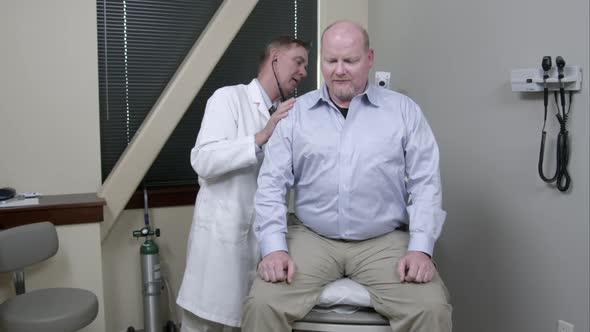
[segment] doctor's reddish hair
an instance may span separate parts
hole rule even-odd
[[[310,48],[309,43],[300,39],[289,37],[291,36],[280,36],[270,40],[266,45],[264,52],[260,55],[259,66],[258,70],[260,71],[262,69],[263,65],[269,58],[272,50],[275,49],[285,48],[288,49],[294,46],[299,46],[305,48],[308,52]]]

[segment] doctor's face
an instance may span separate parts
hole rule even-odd
[[[369,71],[373,64],[374,58],[374,53],[372,49],[367,49],[363,35],[359,28],[352,24],[346,22],[342,22],[334,25],[324,33],[321,51],[321,68],[324,79],[328,87],[331,98],[337,103],[348,106],[353,97],[363,92],[367,84]]]
[[[279,49],[275,56],[276,60],[273,64],[276,72],[277,77],[281,85],[282,91],[287,95],[291,94],[302,80],[307,76],[308,52],[304,47],[296,44],[291,44],[291,47]]]

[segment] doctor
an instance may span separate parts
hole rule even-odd
[[[269,42],[261,59],[258,76],[248,84],[223,87],[217,90],[208,101],[196,144],[191,153],[191,163],[197,174],[200,187],[188,242],[186,267],[177,302],[184,310],[181,332],[222,331],[224,325],[238,328],[241,324],[243,302],[256,275],[256,265],[260,256],[257,242],[251,228],[254,218],[254,197],[259,169],[263,159],[262,147],[269,139],[279,121],[286,117],[295,102],[294,97],[279,104],[279,100],[284,100],[307,75],[308,46],[305,42],[287,37],[278,37]]]

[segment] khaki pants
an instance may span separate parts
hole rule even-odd
[[[222,324],[204,319],[184,309],[183,313],[182,322],[180,332],[226,332],[228,331],[235,332],[239,331],[239,328],[230,327],[226,327]]]
[[[332,240],[318,235],[299,223],[290,222],[287,239],[290,254],[296,265],[296,272],[292,284],[266,282],[258,277],[255,281],[245,304],[242,332],[283,332],[291,331],[293,322],[302,318],[312,309],[317,302],[324,286],[332,281],[346,276],[364,286],[369,291],[374,309],[387,318],[394,332],[450,332],[452,328],[451,316],[452,308],[448,300],[448,292],[437,272],[431,282],[423,284],[400,282],[397,270],[397,262],[406,252],[410,234],[403,231],[395,231],[376,238],[363,241],[346,241]]]

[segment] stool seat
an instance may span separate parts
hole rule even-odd
[[[361,325],[390,325],[387,319],[375,311],[371,308],[362,308],[358,311],[350,314],[344,314],[333,312],[321,312],[311,311],[303,318],[298,321],[303,322],[323,323],[336,324]]]
[[[71,332],[76,331],[89,324],[96,318],[98,311],[98,300],[94,293],[86,290],[75,288],[46,288],[32,291],[10,298],[0,305],[0,331],[21,332],[41,331],[46,332]]]
[[[366,308],[362,307],[359,311],[348,314],[344,313],[311,311],[302,319],[293,323],[293,332],[383,332],[391,332],[391,328],[386,318],[375,312],[373,308]]]

